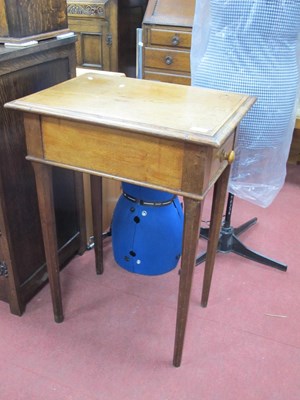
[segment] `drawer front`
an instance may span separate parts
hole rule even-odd
[[[191,47],[191,36],[192,38],[191,32],[176,31],[172,30],[167,30],[151,29],[150,34],[150,41],[151,45],[165,46],[177,48],[181,48],[190,49]]]
[[[181,84],[185,85],[189,85],[191,84],[191,80],[190,76],[184,75],[175,74],[167,73],[159,73],[145,70],[144,73],[144,79],[149,80],[159,81],[163,82]]]
[[[144,57],[144,66],[150,68],[155,68],[167,70],[180,71],[190,73],[190,53],[186,51],[182,51],[159,49],[145,48]]]

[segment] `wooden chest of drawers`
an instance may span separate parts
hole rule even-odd
[[[143,78],[145,79],[190,85],[190,53],[195,0],[187,0],[183,1],[175,0],[150,0],[147,7],[142,26],[143,30]]]

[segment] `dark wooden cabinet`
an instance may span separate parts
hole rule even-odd
[[[55,36],[59,34],[68,32],[66,0],[0,0],[0,42],[13,42],[22,43],[31,40],[39,40]]]
[[[195,0],[188,0],[184,1],[174,0],[149,0],[142,26],[143,30],[143,78],[145,79],[176,83],[189,85],[191,81],[190,76],[190,54],[193,20],[194,16]]]
[[[0,95],[1,99],[0,116],[0,271],[0,299],[9,303],[11,312],[18,315],[22,314],[26,304],[47,280],[46,266],[39,215],[33,169],[31,163],[25,159],[26,153],[23,119],[23,114],[3,108],[5,103],[51,86],[75,76],[76,59],[75,54],[75,37],[61,40],[53,39],[42,41],[37,45],[27,48],[10,49],[0,45]],[[82,212],[79,198],[76,194],[80,186],[80,176],[68,170],[59,170],[53,169],[53,180],[56,218],[60,259],[62,265],[79,250],[82,243],[80,232]]]

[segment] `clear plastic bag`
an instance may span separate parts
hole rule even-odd
[[[192,85],[248,94],[256,96],[257,101],[241,122],[238,131],[235,151],[236,159],[233,165],[228,190],[234,195],[263,207],[269,206],[280,191],[285,181],[287,161],[295,122],[299,93],[300,35],[300,0],[196,0],[192,39],[191,62]]]

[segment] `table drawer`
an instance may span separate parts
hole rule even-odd
[[[144,66],[147,67],[168,70],[180,71],[190,73],[190,53],[188,52],[172,50],[145,48],[144,59]]]
[[[167,30],[151,29],[150,34],[150,41],[151,45],[168,46],[176,48],[182,48],[191,49],[191,37],[192,37],[190,32],[186,32],[173,30]]]

